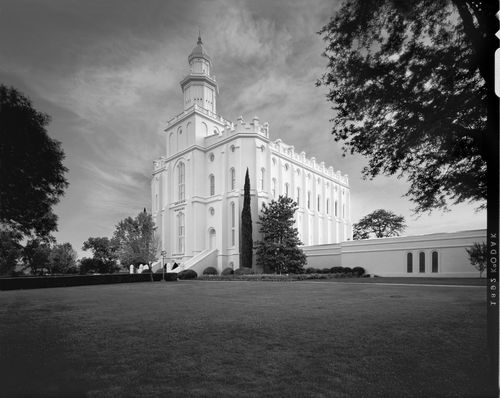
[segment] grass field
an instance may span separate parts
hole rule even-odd
[[[284,283],[179,281],[175,283],[142,283],[0,292],[0,367],[2,396],[110,396],[268,397],[488,397],[486,387],[487,365],[485,292],[483,287],[441,287],[305,282]]]

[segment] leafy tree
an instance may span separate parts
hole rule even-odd
[[[118,256],[118,242],[114,239],[110,239],[106,237],[91,237],[83,243],[82,250],[91,250],[93,254],[92,263],[88,261],[85,262],[85,269],[95,272],[104,273],[112,273],[118,270],[117,262]]]
[[[477,269],[480,273],[480,278],[482,278],[482,273],[486,270],[488,261],[488,254],[487,247],[486,243],[479,243],[475,242],[471,248],[466,249],[470,261],[472,266]]]
[[[319,32],[327,43],[324,55],[328,58],[328,70],[317,83],[330,89],[327,97],[336,113],[332,133],[337,141],[344,141],[344,153],[360,153],[368,158],[368,164],[363,170],[364,177],[373,178],[380,174],[406,176],[411,184],[407,196],[416,203],[415,212],[429,211],[435,208],[446,208],[448,202],[478,201],[482,208],[486,197],[486,161],[488,156],[487,133],[497,142],[498,100],[494,93],[494,63],[487,57],[492,57],[498,42],[495,36],[498,24],[495,16],[498,6],[497,2],[484,0],[418,0],[410,2],[387,0],[362,1],[348,0],[343,3],[339,11]]]
[[[46,128],[50,120],[48,115],[39,112],[33,108],[30,100],[14,89],[0,85],[0,222],[27,235],[32,235],[44,237],[57,229],[57,216],[52,212],[52,208],[59,200],[68,184],[65,178],[66,169],[63,165],[64,154],[59,142],[49,137]]]
[[[31,273],[35,275],[39,273],[43,273],[43,269],[48,269],[50,265],[51,247],[47,242],[37,238],[28,240],[23,250],[23,260],[24,264],[30,268]]]
[[[301,273],[306,263],[306,257],[302,250],[298,247],[302,243],[298,237],[298,232],[294,225],[294,214],[297,209],[297,203],[290,198],[280,195],[277,201],[273,200],[267,205],[263,204],[262,212],[259,218],[260,230],[263,240],[257,242],[257,263],[267,270],[275,271],[281,273],[285,272],[290,273]]]
[[[369,214],[353,225],[353,239],[365,239],[369,238],[370,234],[374,234],[376,238],[398,236],[405,230],[406,226],[403,216],[398,216],[390,211],[379,209]]]
[[[7,228],[0,228],[0,275],[7,275],[12,274],[15,269],[18,261],[22,254],[22,247],[20,243],[22,239],[22,235],[20,232]]]
[[[50,253],[49,264],[49,271],[52,273],[68,273],[73,272],[76,267],[76,260],[77,254],[70,243],[63,243],[54,245]]]
[[[152,262],[158,259],[159,240],[154,236],[154,222],[151,214],[146,213],[145,209],[134,218],[128,217],[118,223],[113,238],[116,242],[118,249],[118,256],[122,265],[127,265],[132,264],[136,266],[140,264],[147,264],[150,270],[152,270]]]
[[[251,268],[252,266],[253,249],[252,228],[252,221],[250,203],[250,182],[248,168],[247,168],[245,177],[244,190],[244,197],[242,213],[241,234],[241,242],[240,263],[241,267]]]

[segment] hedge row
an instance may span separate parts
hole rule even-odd
[[[317,273],[311,274],[291,274],[287,275],[271,274],[238,275],[237,275],[236,273],[233,275],[222,275],[218,276],[208,275],[203,275],[198,278],[199,280],[228,281],[234,280],[239,281],[299,281],[306,280],[329,279],[347,278],[356,277],[352,274],[339,273],[335,274],[331,273],[327,274],[321,274]],[[364,277],[368,277],[370,275],[364,275]]]
[[[88,275],[55,276],[37,277],[26,277],[0,278],[0,290],[34,289],[39,288],[61,287],[106,284],[142,282],[147,282],[151,280],[151,276],[147,273],[139,274],[133,274],[118,273],[114,274]],[[165,280],[172,281],[177,281],[177,273],[165,273]],[[154,281],[161,281],[164,274],[156,273],[152,275]]]
[[[363,276],[365,273],[365,269],[362,267],[357,267],[349,268],[351,267],[334,266],[336,267],[328,268],[318,269],[311,267],[307,268],[305,271],[306,274],[331,274],[329,273],[336,274],[352,274],[356,276]]]

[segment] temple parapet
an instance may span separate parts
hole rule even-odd
[[[313,169],[318,172],[322,173],[340,182],[344,183],[348,185],[348,175],[342,175],[340,170],[334,171],[332,166],[327,167],[323,161],[317,162],[316,158],[312,156],[309,160],[306,156],[306,153],[303,151],[299,153],[295,152],[294,146],[285,143],[280,139],[278,139],[273,142],[269,142],[269,147],[273,150],[287,157]]]

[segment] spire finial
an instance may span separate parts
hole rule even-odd
[[[198,45],[203,44],[202,41],[201,36],[201,32],[199,28],[198,42],[197,40],[197,43]]]

